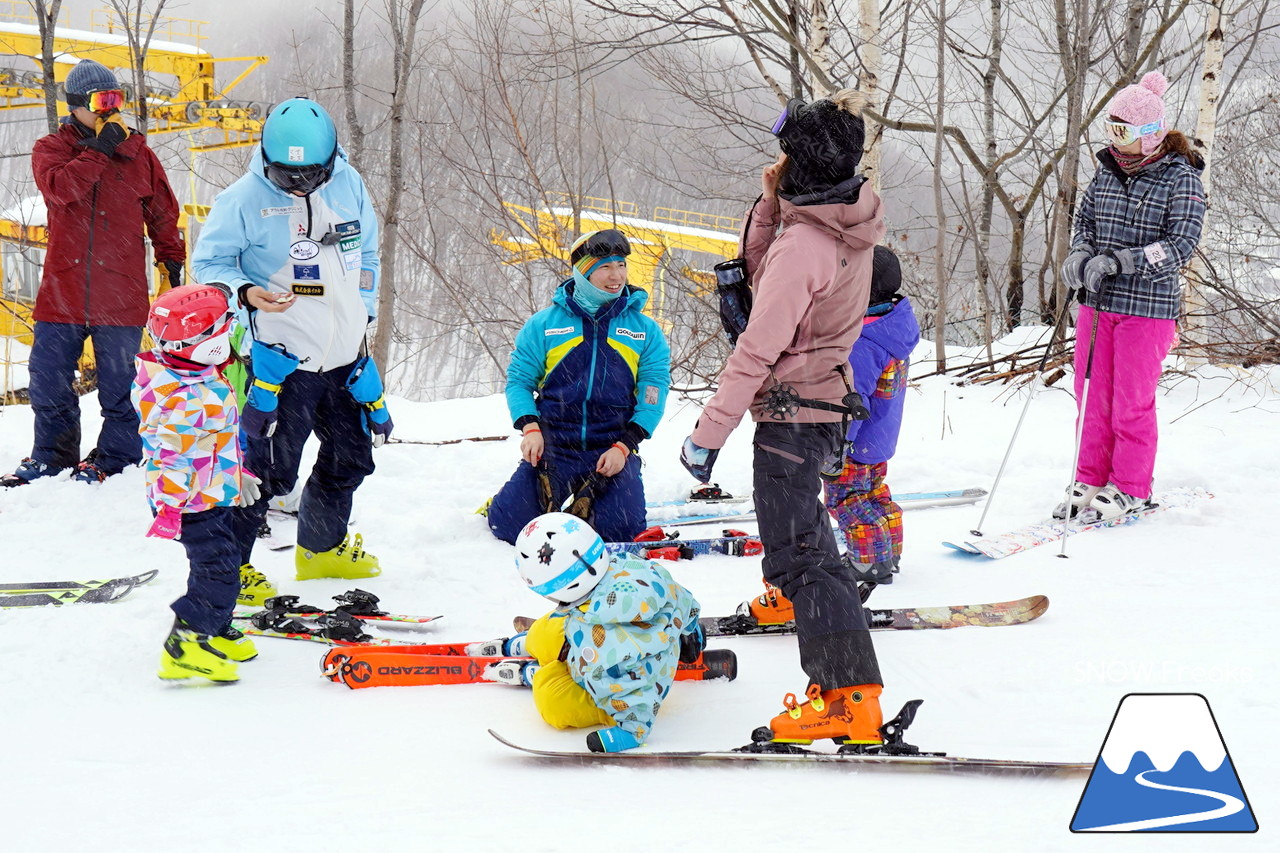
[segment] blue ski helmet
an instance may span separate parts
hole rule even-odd
[[[282,102],[272,110],[263,127],[262,144],[265,177],[285,192],[306,195],[319,188],[330,178],[337,151],[337,140],[334,122],[321,105],[307,98],[297,97]]]

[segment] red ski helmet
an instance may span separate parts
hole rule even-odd
[[[219,365],[225,363],[231,355],[230,332],[234,315],[223,292],[212,286],[194,284],[174,288],[159,296],[151,306],[147,327],[160,353],[189,362],[206,365]]]

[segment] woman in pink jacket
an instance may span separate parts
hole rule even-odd
[[[764,550],[764,575],[772,588],[752,612],[761,622],[795,620],[802,666],[811,682],[802,703],[791,693],[770,725],[774,742],[808,743],[822,737],[848,744],[880,744],[882,681],[856,583],[841,558],[821,496],[819,471],[843,444],[846,397],[851,391],[848,356],[861,330],[870,290],[873,248],[884,235],[881,201],[857,172],[863,149],[862,98],[850,89],[810,103],[793,99],[773,129],[784,153],[762,172],[762,192],[744,229],[743,248],[754,296],[750,320],[720,376],[720,388],[707,404],[682,453],[682,463],[702,482],[708,481],[718,450],[749,409],[757,424],[754,441],[754,495]]]

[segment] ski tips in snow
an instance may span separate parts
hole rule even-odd
[[[136,588],[148,583],[158,575],[158,570],[151,570],[135,576],[115,578],[104,580],[20,582],[0,584],[0,609],[32,607],[71,604],[110,603],[122,599]]]

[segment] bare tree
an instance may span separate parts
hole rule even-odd
[[[382,211],[380,254],[381,258],[381,280],[378,298],[379,321],[374,337],[372,353],[378,365],[385,365],[395,327],[395,313],[398,282],[398,250],[400,245],[401,203],[405,185],[403,173],[405,108],[411,80],[417,66],[415,44],[425,0],[386,0],[392,40],[392,75],[389,114],[390,131],[387,167],[387,192]]]
[[[1207,199],[1212,197],[1212,156],[1217,127],[1217,118],[1224,58],[1224,36],[1222,24],[1222,12],[1223,0],[1207,0],[1203,56],[1200,78],[1198,116],[1193,149],[1204,158],[1206,164],[1201,177]],[[1185,279],[1182,337],[1191,345],[1206,343],[1204,324],[1207,305],[1202,283],[1207,279],[1207,267],[1202,252],[1192,257]]]
[[[936,220],[935,283],[937,304],[935,311],[935,359],[939,370],[946,370],[945,339],[944,331],[947,317],[947,272],[946,268],[947,214],[943,198],[943,185],[944,119],[946,104],[946,93],[947,13],[946,0],[938,0],[936,55],[937,69],[933,157],[934,163],[933,188]]]
[[[359,170],[363,169],[364,149],[364,128],[358,116],[357,105],[357,75],[355,59],[355,44],[357,24],[357,18],[355,10],[355,0],[343,0],[343,10],[344,14],[341,32],[342,50],[342,86],[347,145],[346,146],[350,161]]]
[[[880,81],[882,58],[880,23],[881,19],[879,0],[860,0],[859,7],[860,71],[856,87],[867,96],[869,106],[883,113],[885,109],[881,102]],[[879,193],[881,189],[880,167],[883,129],[881,125],[874,124],[867,142],[862,163],[862,172],[867,178],[873,190]]]
[[[41,42],[41,51],[40,62],[47,120],[50,134],[57,131],[59,119],[57,105],[59,98],[54,72],[55,60],[54,44],[56,25],[60,10],[62,0],[28,0],[36,16]]]
[[[146,55],[152,38],[168,0],[153,0],[153,5],[148,12],[146,0],[109,0],[110,6],[118,16],[129,46],[132,63],[133,90],[138,128],[145,135],[149,121],[148,86],[145,69]]]

